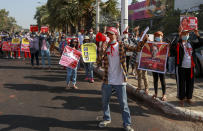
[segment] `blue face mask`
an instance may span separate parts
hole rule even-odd
[[[109,44],[113,44],[117,42],[114,40]]]
[[[161,38],[159,37],[155,37],[155,41],[157,42],[160,42],[161,40]]]
[[[188,40],[189,39],[189,35],[185,36],[182,36],[182,40]]]
[[[140,39],[140,37],[137,37],[137,41],[141,40]]]
[[[46,38],[48,36],[46,35],[42,36]]]

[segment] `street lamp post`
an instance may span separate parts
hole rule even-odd
[[[100,9],[99,4],[100,6],[100,0],[96,0],[96,32],[99,32],[99,28],[100,18]]]
[[[128,24],[128,0],[121,0],[121,36],[123,36],[123,33],[126,28],[127,28]]]

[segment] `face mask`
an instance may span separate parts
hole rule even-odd
[[[137,41],[141,40],[140,39],[140,37],[137,37]]]
[[[113,44],[117,42],[114,40],[109,44]]]
[[[155,37],[155,41],[159,42],[163,39],[162,38],[158,37]]]
[[[189,35],[185,36],[182,36],[182,40],[188,40],[189,39]]]
[[[90,32],[90,34],[93,34],[93,32]]]
[[[47,36],[48,35],[44,35],[42,36],[46,38]]]
[[[128,38],[128,34],[125,34],[124,37],[125,38],[127,39]]]
[[[65,39],[62,39],[62,41],[65,41]]]
[[[36,37],[36,35],[33,35],[33,37]]]

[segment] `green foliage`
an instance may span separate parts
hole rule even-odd
[[[16,24],[16,22],[15,18],[9,16],[9,11],[4,10],[6,9],[1,9],[0,12],[0,31],[18,31],[22,29],[21,27]]]
[[[132,0],[131,4],[135,4],[140,1],[136,0]]]
[[[117,0],[109,0],[105,2],[103,2],[100,4],[101,10],[101,12],[100,12],[102,20],[101,19],[101,24],[106,25],[111,25],[112,23],[116,23],[120,17],[121,15],[121,13],[118,7],[118,3],[119,4]]]
[[[96,5],[96,0],[48,0],[46,4],[40,7],[37,7],[37,10],[34,18],[37,20],[38,25],[48,25],[50,26],[52,30],[58,29],[63,31],[66,32],[70,31],[73,33],[78,30],[82,29],[87,29],[94,28],[95,26],[96,12],[95,3]],[[117,7],[118,3],[117,0],[109,0],[105,2],[101,2],[101,13],[103,17],[108,22],[113,20],[115,21],[119,17],[120,13]],[[107,6],[104,9],[103,5]]]

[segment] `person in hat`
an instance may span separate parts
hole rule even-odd
[[[117,36],[118,32],[116,28],[110,26],[107,30],[107,36],[108,36],[110,40],[107,45],[105,49],[103,51],[103,56],[100,61],[101,63],[103,58],[104,62],[104,71],[105,73],[103,78],[102,93],[102,97],[103,113],[104,113],[103,117],[103,121],[100,122],[99,125],[100,128],[105,127],[112,122],[111,121],[111,120],[109,103],[113,88],[116,91],[118,100],[119,101],[122,113],[123,122],[123,126],[126,131],[134,131],[132,127],[131,126],[131,119],[130,112],[128,106],[126,89],[127,75],[127,71],[125,61],[125,44],[117,42]]]
[[[158,76],[160,79],[162,90],[162,96],[161,100],[164,101],[166,100],[166,87],[165,78],[165,74],[162,73],[152,72],[153,76],[154,87],[155,95],[154,93],[153,98],[157,98],[158,90]],[[157,42],[163,42],[163,33],[160,31],[158,31],[154,33],[154,41]],[[157,52],[157,47],[155,43],[153,46],[153,48],[155,53],[152,53],[152,57],[153,57],[155,56]]]
[[[93,70],[93,62],[88,62],[90,63],[84,63],[85,70],[86,74],[85,81],[89,81],[90,83],[94,83]],[[90,43],[90,39],[89,36],[85,36],[84,39],[83,44],[88,43]]]
[[[195,49],[198,48],[203,45],[203,40],[200,36],[197,30],[193,30],[199,41],[196,43],[197,42],[192,42],[188,40],[189,38],[189,31],[187,30],[182,30],[182,28],[179,29],[180,39],[176,47],[176,68],[177,86],[178,90],[177,94],[180,101],[180,105],[183,106],[184,106],[184,102],[185,98],[188,104],[192,104],[192,98],[194,86],[194,69],[195,65],[194,63],[195,53]]]

